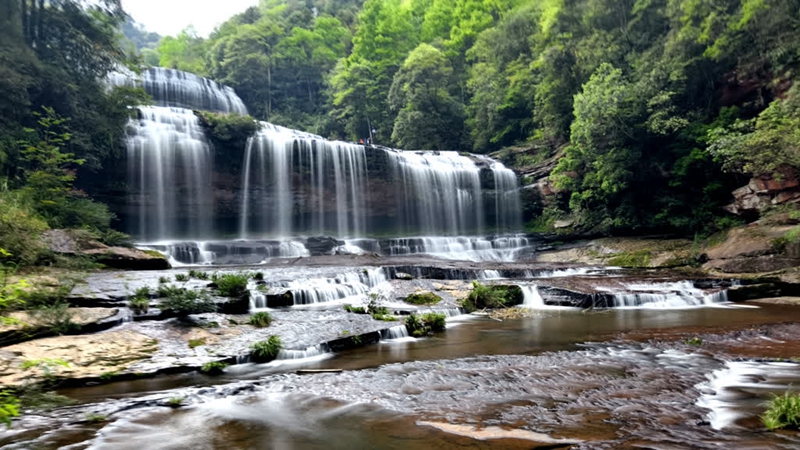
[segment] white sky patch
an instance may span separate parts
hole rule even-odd
[[[145,26],[147,31],[153,31],[163,35],[175,35],[188,26],[193,24],[199,36],[206,37],[217,26],[232,16],[258,4],[258,0],[122,0],[123,9],[137,22]]]

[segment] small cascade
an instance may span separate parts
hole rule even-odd
[[[177,237],[182,235],[197,238],[209,236],[213,230],[214,202],[208,181],[212,173],[212,160],[209,148],[197,118],[191,110],[179,108],[149,107],[139,107],[139,118],[132,118],[127,125],[126,136],[128,171],[132,193],[132,203],[138,206],[138,228],[132,233],[145,240],[156,241]],[[186,212],[179,219],[176,211],[179,206]]]
[[[391,256],[396,256],[416,254],[428,254],[445,259],[453,260],[509,262],[515,260],[519,252],[530,248],[530,242],[525,236],[516,235],[495,238],[473,237],[423,237],[388,239],[384,252]]]
[[[727,291],[722,290],[709,293],[701,289],[696,288],[691,281],[682,281],[678,282],[652,283],[631,283],[623,285],[627,290],[633,292],[613,293],[613,307],[676,308],[695,306],[711,305],[727,301]]]
[[[546,307],[546,305],[536,285],[519,285],[523,293],[523,304],[520,306],[524,308],[535,309],[542,309]]]
[[[173,266],[200,265],[227,265],[258,264],[263,263],[273,258],[293,258],[309,256],[309,252],[301,242],[291,241],[226,241],[222,242],[210,241],[163,241],[165,242],[144,243],[138,244],[137,248],[156,250],[164,254]]]
[[[366,157],[364,146],[325,140],[316,136],[262,122],[259,133],[248,141],[244,159],[243,195],[240,234],[242,238],[272,234],[283,237],[302,232],[321,234],[333,228],[339,238],[361,236],[365,231]],[[296,207],[316,211],[309,216],[296,215]],[[307,173],[299,172],[300,167],[308,168]]]
[[[381,341],[392,340],[410,340],[414,339],[408,334],[408,331],[405,325],[400,325],[381,331]]]
[[[247,114],[247,109],[242,101],[231,88],[194,74],[173,69],[158,67],[150,67],[139,75],[129,71],[114,72],[108,76],[108,80],[111,85],[118,86],[141,87],[152,96],[158,106],[175,107],[230,113]]]
[[[503,278],[500,272],[496,270],[480,270],[477,275],[478,280],[488,280],[499,279]]]
[[[504,232],[514,232],[522,229],[522,212],[518,188],[518,181],[515,173],[511,170],[507,168],[501,163],[496,161],[492,161],[490,166],[494,176],[495,188],[495,214],[497,230]]]
[[[364,269],[358,272],[347,272],[332,278],[295,280],[288,283],[288,287],[292,294],[294,305],[310,305],[331,302],[357,296],[364,296],[372,290],[379,287],[388,281],[383,270],[378,268]]]
[[[331,352],[330,348],[325,344],[321,344],[299,349],[284,349],[280,350],[276,358],[278,362],[286,360],[298,360],[316,358],[329,355]]]

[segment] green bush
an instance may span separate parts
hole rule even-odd
[[[262,272],[254,272],[252,275],[252,279],[258,281],[263,281],[264,279],[264,273]]]
[[[12,418],[19,416],[19,401],[9,390],[2,390],[0,393],[0,423],[4,424],[10,429]]]
[[[245,298],[249,296],[249,292],[247,289],[248,277],[243,274],[226,274],[219,277],[216,281],[218,291],[221,296],[232,298]]]
[[[149,300],[147,297],[137,296],[133,296],[128,302],[129,308],[133,310],[137,314],[141,314],[149,312]]]
[[[344,308],[345,311],[357,314],[367,314],[367,311],[368,312],[366,307],[355,307],[351,305],[345,305]]]
[[[193,270],[189,270],[188,275],[191,278],[202,280],[207,280],[209,277],[208,273],[206,272],[195,270],[191,269]]]
[[[473,281],[473,289],[466,299],[462,300],[461,306],[470,312],[480,309],[491,308],[500,308],[508,306],[514,303],[514,297],[509,290],[517,286],[501,286],[485,285],[477,281]],[[521,295],[521,291],[516,294]]]
[[[268,362],[275,359],[283,346],[279,337],[275,335],[271,335],[267,341],[262,341],[254,343],[251,347],[251,359],[255,362]]]
[[[787,392],[782,396],[777,396],[770,401],[767,405],[767,409],[762,418],[764,425],[771,430],[787,428],[792,429],[800,429],[800,394]]]
[[[419,305],[431,305],[439,303],[442,299],[441,297],[431,292],[420,292],[409,295],[405,300],[408,303]]]
[[[171,289],[165,298],[160,303],[162,309],[170,311],[181,317],[193,314],[199,314],[213,312],[217,311],[216,305],[212,299],[204,292],[199,293],[194,291],[183,288]]]
[[[61,335],[79,331],[81,326],[73,322],[73,313],[69,309],[69,303],[63,301],[59,301],[51,304],[43,304],[28,312],[32,317],[32,321],[38,326],[44,327],[57,334]]]
[[[260,328],[268,327],[271,323],[273,319],[272,319],[271,315],[267,312],[258,312],[249,317],[249,324],[254,326]]]
[[[160,276],[158,279],[158,283],[161,284],[165,284],[170,282],[169,278],[168,278],[164,276]]]
[[[134,291],[134,297],[141,297],[148,298],[151,294],[151,290],[149,286],[142,286]]]
[[[188,282],[189,280],[189,275],[185,274],[176,274],[174,277],[176,282]]]
[[[200,370],[203,373],[209,375],[218,375],[223,373],[228,364],[217,361],[213,361],[215,362],[210,362],[203,365]]]
[[[47,223],[42,219],[24,198],[23,196],[16,192],[0,191],[0,244],[10,255],[10,259],[24,265],[31,265],[35,263],[39,254],[43,247],[40,241],[41,234],[48,229]]]
[[[413,314],[407,317],[406,316],[405,324],[409,334],[415,337],[420,337],[442,331],[446,328],[446,316],[442,313],[425,313],[421,317]]]

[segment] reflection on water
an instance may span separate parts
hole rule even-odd
[[[516,439],[481,441],[416,424],[423,421],[466,425],[458,429],[497,427],[581,441],[575,448],[800,448],[800,438],[794,434],[758,433],[758,414],[769,395],[800,381],[800,366],[793,364],[725,362],[700,349],[680,344],[581,343],[607,341],[620,332],[684,327],[699,332],[705,327],[800,321],[800,309],[770,306],[757,309],[619,310],[592,313],[565,311],[524,319],[501,322],[486,318],[452,319],[447,331],[434,337],[412,340],[400,339],[338,354],[332,359],[315,362],[312,367],[345,369],[342,373],[294,374],[290,369],[266,365],[244,365],[217,380],[196,375],[160,379],[162,388],[193,384],[216,386],[181,389],[155,395],[155,400],[137,399],[135,407],[126,399],[87,406],[80,412],[112,410],[112,421],[94,436],[94,429],[41,435],[7,448],[56,448],[68,442],[79,443],[68,448],[119,449],[307,449],[537,448],[537,443]],[[157,379],[132,383],[121,383],[76,391],[96,400],[127,386],[129,391],[160,386]],[[174,410],[162,406],[172,396],[184,397],[187,407]],[[251,389],[234,389],[226,382],[264,377],[244,384]],[[758,346],[759,338],[750,337],[749,346]]]

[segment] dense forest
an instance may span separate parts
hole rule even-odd
[[[157,48],[160,65],[196,72],[234,87],[256,117],[335,138],[357,140],[375,131],[374,142],[406,149],[453,149],[492,153],[519,169],[531,168],[553,156],[560,157],[551,177],[558,199],[530,206],[529,214],[540,217],[531,227],[546,230],[555,219],[567,217],[580,227],[603,232],[711,232],[735,222],[720,209],[730,198],[730,192],[753,175],[769,175],[798,165],[797,96],[793,84],[800,55],[800,2],[769,0],[551,0],[523,1],[369,0],[363,3],[284,0],[269,0],[230,19],[204,40],[189,30],[162,40]]]
[[[89,199],[101,188],[108,192],[118,180],[103,180],[99,168],[122,155],[123,126],[132,106],[149,102],[143,90],[107,87],[103,81],[109,72],[124,66],[136,70],[153,64],[197,73],[233,87],[256,118],[329,137],[353,141],[372,136],[375,143],[407,149],[454,150],[491,153],[524,174],[545,166],[555,196],[527,199],[526,212],[530,230],[549,230],[557,219],[568,219],[575,229],[606,233],[710,233],[740,220],[722,211],[732,191],[753,176],[792,177],[800,162],[800,99],[794,81],[800,56],[800,2],[793,0],[457,0],[265,0],[222,23],[209,37],[200,37],[190,27],[176,36],[161,37],[130,21],[118,2],[3,0],[0,22],[0,166],[2,173],[0,243],[19,257],[34,258],[23,241],[45,227],[87,227],[108,241],[118,237],[109,229],[113,218],[105,206]]]

